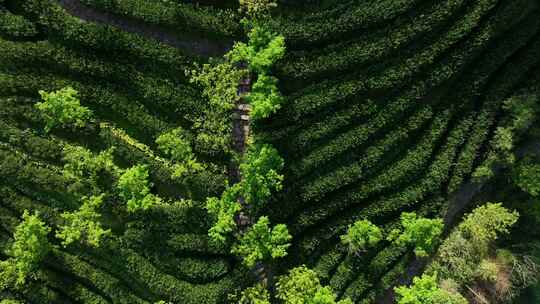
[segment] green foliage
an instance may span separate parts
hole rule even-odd
[[[525,158],[519,162],[514,171],[512,177],[515,183],[519,188],[533,196],[537,197],[540,193],[540,164],[536,163],[530,158]]]
[[[491,242],[495,241],[499,235],[509,233],[510,227],[516,223],[519,217],[517,211],[512,212],[503,207],[501,203],[489,203],[476,208],[473,212],[467,215],[463,221],[458,227],[458,231],[464,234],[465,237],[473,242],[476,246],[480,245],[485,246]]]
[[[343,244],[347,245],[350,253],[356,253],[364,251],[370,247],[376,246],[378,242],[382,240],[383,236],[380,228],[372,223],[368,220],[360,220],[351,225],[345,235],[341,236],[341,240]]]
[[[517,212],[511,212],[503,207],[501,203],[488,203],[479,207],[469,214],[465,216],[463,221],[452,232],[439,248],[435,257],[434,262],[427,268],[429,273],[438,273],[442,279],[453,279],[459,286],[463,286],[471,281],[480,270],[478,268],[482,261],[488,257],[490,245],[502,234],[508,233],[509,229],[517,220],[518,216]]]
[[[233,63],[246,62],[249,68],[253,72],[258,73],[257,79],[253,86],[252,90],[247,97],[248,102],[252,105],[251,117],[255,120],[267,117],[279,109],[284,99],[277,86],[278,79],[268,75],[271,68],[279,59],[283,58],[285,51],[285,41],[283,36],[276,35],[270,30],[263,26],[256,24],[248,34],[248,43],[236,42],[232,49],[225,57]]]
[[[316,272],[303,265],[298,267],[291,269],[287,275],[284,275],[279,278],[277,284],[277,292],[276,297],[284,302],[284,304],[352,304],[352,301],[348,298],[336,302],[336,296],[329,286],[322,286]]]
[[[149,181],[149,177],[148,170],[146,165],[137,165],[126,170],[119,178],[117,187],[120,195],[123,199],[127,201],[127,210],[130,212],[134,212],[138,210],[145,210],[154,205],[161,203],[161,199],[149,192],[152,185]]]
[[[262,118],[266,118],[280,109],[284,99],[277,86],[278,79],[272,76],[269,76],[265,74],[260,74],[254,84],[250,93],[247,97],[248,102],[252,105],[252,109],[250,113],[253,120],[257,120]]]
[[[47,236],[51,229],[39,218],[39,212],[31,216],[26,209],[22,216],[22,221],[16,228],[14,235],[14,242],[6,253],[11,257],[6,261],[0,261],[0,290],[11,286],[20,287],[25,284],[27,278],[35,272],[39,264],[49,252],[51,248],[47,238]]]
[[[190,78],[190,82],[199,85],[202,89],[202,95],[210,101],[209,106],[220,111],[229,111],[233,109],[237,94],[237,86],[244,72],[235,68],[232,64],[227,61],[221,62],[214,61],[185,72]]]
[[[77,96],[78,92],[71,87],[67,87],[60,90],[50,93],[40,90],[39,93],[44,101],[36,103],[35,107],[38,109],[46,123],[45,130],[47,133],[53,128],[58,126],[65,127],[71,125],[78,127],[84,127],[87,122],[92,116],[92,112],[87,108],[80,105],[80,102]]]
[[[540,107],[538,101],[539,103],[539,96],[531,94],[527,95],[515,96],[510,98],[504,101],[503,105],[503,109],[511,115],[511,122],[510,127],[514,130],[525,130],[530,127],[538,113]]]
[[[240,184],[235,184],[235,185],[226,189],[222,194],[221,198],[211,197],[206,200],[206,209],[215,221],[213,225],[209,230],[208,234],[212,240],[219,243],[223,243],[227,240],[227,236],[235,230],[236,225],[234,216],[241,210],[241,206],[238,201],[238,195],[240,191]]]
[[[268,290],[263,287],[262,284],[257,284],[256,286],[247,288],[242,291],[240,299],[237,304],[270,304],[270,296]]]
[[[161,1],[129,0],[81,0],[82,3],[109,12],[143,21],[147,23],[169,28],[186,29],[204,33],[204,35],[221,36],[229,37],[239,33],[240,27],[238,23],[239,16],[233,9],[225,9],[208,5],[200,5],[200,3],[194,2]]]
[[[76,241],[81,241],[90,246],[95,247],[99,247],[101,240],[112,232],[108,228],[107,230],[103,229],[99,221],[101,217],[98,210],[103,204],[104,195],[103,195],[82,198],[83,203],[77,212],[64,212],[61,216],[66,224],[60,227],[56,234],[56,237],[62,240],[62,244],[65,248],[70,244]]]
[[[196,160],[192,150],[187,132],[181,128],[177,128],[161,134],[156,140],[156,143],[161,151],[171,158],[172,161],[177,162],[173,168],[173,178],[179,178],[191,173],[199,171],[203,169],[203,166]]]
[[[271,67],[285,55],[285,41],[284,37],[276,34],[266,27],[259,25],[254,25],[248,34],[248,43],[236,42],[231,51],[226,56],[232,63],[245,62],[249,65],[249,69],[255,73],[264,74],[268,73]]]
[[[253,267],[259,262],[264,262],[283,257],[287,255],[287,248],[291,246],[289,242],[292,238],[288,231],[287,226],[283,224],[279,224],[271,228],[269,219],[265,216],[261,216],[258,220],[247,232],[243,234],[239,240],[239,243],[233,247],[232,252],[233,253],[243,258],[243,263],[248,267]]]
[[[413,212],[403,212],[401,215],[401,228],[393,230],[390,234],[388,238],[394,241],[399,245],[413,245],[415,253],[417,257],[424,257],[431,253],[435,248],[439,241],[439,237],[443,230],[444,225],[442,219],[430,219],[419,217]]]
[[[519,141],[521,133],[529,128],[534,121],[539,111],[538,100],[538,95],[521,95],[519,96],[514,96],[504,101],[502,108],[508,113],[508,117],[504,121],[502,126],[497,127],[494,136],[491,141],[491,145],[492,149],[481,166],[476,169],[473,174],[473,178],[480,180],[484,180],[493,177],[492,166],[499,165],[507,166],[515,163],[515,156],[513,152],[515,142]]]
[[[413,280],[413,284],[409,287],[401,286],[394,289],[397,295],[397,303],[400,304],[466,304],[469,302],[459,294],[449,292],[440,288],[437,283],[437,278],[436,274],[431,276],[425,274],[420,277],[415,277]]]
[[[202,116],[194,118],[194,128],[199,131],[196,140],[206,149],[210,151],[219,151],[223,150],[227,151],[230,143],[230,137],[231,111],[234,107],[237,96],[237,86],[245,71],[236,68],[228,61],[222,62],[210,62],[185,73],[190,77],[190,82],[199,85],[202,89],[202,95],[209,100],[209,105],[204,108]]]
[[[9,299],[4,299],[0,301],[0,304],[21,304],[23,303],[17,300]]]
[[[102,151],[97,155],[86,149],[80,146],[65,145],[63,149],[63,159],[65,162],[63,172],[64,177],[73,182],[74,184],[70,186],[70,190],[74,192],[78,192],[78,186],[87,184],[92,192],[95,193],[99,192],[99,183],[102,178],[108,174],[116,177],[118,170],[114,163],[113,154],[114,148]]]
[[[494,261],[487,259],[483,259],[478,266],[476,270],[475,276],[484,281],[489,282],[494,282],[496,281],[499,274],[500,268],[498,264]]]
[[[513,134],[511,129],[509,128],[502,127],[498,127],[495,132],[494,139],[494,146],[497,150],[507,152],[511,151],[513,148]]]
[[[245,12],[249,18],[254,19],[260,19],[268,16],[270,12],[273,8],[277,7],[277,2],[274,0],[239,0],[240,7],[240,11]]]
[[[269,199],[272,191],[279,191],[282,187],[283,175],[277,173],[283,169],[284,161],[275,148],[267,144],[261,144],[250,147],[244,159],[239,168],[242,176],[239,186],[242,195],[248,204],[257,210],[263,206]]]
[[[9,12],[4,10],[0,6],[0,32],[4,33],[9,36],[14,38],[27,37],[31,37],[37,35],[37,30],[34,24],[22,16],[13,14]]]

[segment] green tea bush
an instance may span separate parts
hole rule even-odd
[[[24,38],[29,38],[34,36],[38,34],[37,29],[33,23],[22,16],[13,14],[8,11],[3,9],[0,6],[0,32],[8,37],[17,39]]]

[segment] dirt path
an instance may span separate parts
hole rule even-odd
[[[182,37],[176,32],[129,18],[102,11],[84,5],[78,0],[59,0],[59,4],[70,14],[83,20],[114,26],[125,31],[138,34],[148,38],[154,39],[163,43],[183,50],[190,54],[204,57],[217,56],[223,55],[232,45],[232,41],[219,41],[189,34],[181,33]]]

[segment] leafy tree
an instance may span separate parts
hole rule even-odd
[[[240,7],[240,11],[245,12],[250,18],[254,19],[258,19],[263,18],[269,15],[270,11],[277,6],[276,0],[239,0]]]
[[[286,304],[352,304],[352,301],[348,298],[336,302],[336,296],[330,288],[322,286],[316,272],[303,265],[298,267],[291,269],[288,274],[280,277],[277,283],[277,292],[276,297],[281,300]]]
[[[116,177],[118,170],[114,163],[113,156],[114,148],[103,151],[96,155],[83,147],[77,146],[66,145],[63,149],[64,154],[63,159],[65,163],[63,170],[63,174],[65,178],[74,182],[74,183],[70,190],[74,192],[79,192],[79,187],[83,184],[88,184],[92,193],[99,193],[99,181],[104,175],[106,173]]]
[[[477,267],[475,276],[481,279],[482,280],[489,282],[494,282],[496,281],[500,271],[499,266],[497,263],[491,260],[487,259],[483,259]]]
[[[442,278],[454,280],[458,285],[462,286],[471,282],[475,276],[480,270],[478,268],[481,264],[482,260],[488,257],[490,245],[502,234],[508,233],[510,228],[517,220],[519,216],[516,212],[512,212],[503,207],[501,203],[488,203],[478,207],[469,214],[465,216],[463,221],[452,232],[439,248],[434,261],[428,268],[428,273],[438,273]]]
[[[540,164],[533,162],[531,158],[527,158],[522,160],[515,169],[513,175],[513,179],[515,183],[519,188],[533,196],[538,196],[540,193]]]
[[[240,191],[240,184],[235,184],[235,185],[226,189],[220,198],[212,197],[207,199],[206,204],[206,208],[209,214],[215,219],[215,223],[209,230],[209,235],[212,240],[219,243],[223,243],[227,241],[227,236],[235,230],[236,226],[234,218],[237,213],[241,210],[241,206],[238,202],[238,194]]]
[[[435,274],[431,276],[425,274],[420,277],[415,277],[413,280],[413,284],[409,287],[402,286],[395,288],[398,304],[468,304],[467,300],[462,296],[460,294],[447,291],[440,288],[437,283],[437,275]]]
[[[240,304],[270,304],[270,296],[268,290],[263,287],[262,284],[258,284],[253,287],[246,288],[244,291],[242,291],[240,300],[237,302]]]
[[[248,102],[252,105],[251,118],[255,120],[268,117],[280,109],[284,99],[277,86],[278,78],[264,74],[260,74],[257,80],[254,84],[251,92],[247,98]]]
[[[283,58],[286,50],[284,37],[274,33],[269,29],[263,26],[255,25],[248,34],[248,43],[240,42],[236,42],[231,51],[226,56],[232,63],[245,62],[248,64],[251,71],[261,74],[267,74],[272,66],[279,60]]]
[[[357,253],[363,251],[369,247],[375,246],[382,238],[382,233],[381,229],[372,223],[368,220],[360,220],[351,225],[350,225],[348,229],[347,234],[341,236],[342,243],[348,246],[350,253]]]
[[[202,165],[197,162],[191,148],[187,132],[181,128],[176,128],[162,134],[156,139],[156,143],[159,149],[177,163],[174,168],[173,178],[181,177],[188,173],[192,173],[203,169]]]
[[[67,224],[62,226],[56,234],[57,237],[62,240],[62,244],[64,248],[75,241],[83,240],[87,244],[93,247],[99,247],[102,238],[110,234],[112,231],[103,229],[99,221],[101,216],[97,211],[103,204],[104,194],[97,196],[87,197],[83,197],[83,203],[78,211],[72,213],[68,212],[64,212],[61,216]]]
[[[192,119],[194,123],[194,129],[198,130],[196,141],[202,146],[201,148],[209,152],[222,151],[228,151],[231,138],[230,126],[231,122],[231,111],[234,107],[237,99],[237,87],[240,80],[246,72],[233,66],[231,62],[227,60],[219,62],[215,60],[185,73],[190,77],[190,83],[198,84],[202,89],[202,95],[209,100],[209,105],[203,108],[201,113],[197,113]]]
[[[92,112],[87,108],[80,105],[80,102],[77,96],[78,92],[71,87],[67,87],[60,90],[50,93],[40,90],[39,92],[44,102],[38,102],[35,106],[40,112],[46,124],[45,131],[48,132],[53,128],[59,126],[65,126],[72,125],[78,127],[83,127],[92,116]]]
[[[509,228],[517,222],[519,215],[516,211],[511,212],[503,207],[501,203],[488,203],[477,208],[471,213],[466,216],[464,221],[458,226],[459,231],[463,233],[466,238],[470,240],[476,245],[482,245],[485,249],[484,245],[490,242],[495,241],[500,234],[506,234],[509,232]]]
[[[228,186],[219,198],[212,197],[207,199],[206,208],[211,216],[216,220],[215,224],[209,229],[209,236],[215,241],[222,243],[227,240],[227,235],[234,231],[236,227],[234,217],[242,208],[238,201],[239,197],[243,197],[246,202],[251,207],[252,213],[256,214],[258,209],[270,198],[271,191],[281,189],[281,182],[284,177],[277,172],[283,168],[284,161],[279,155],[276,149],[269,145],[256,145],[249,150],[240,166],[242,180],[238,183],[232,186]]]
[[[289,241],[292,239],[285,224],[279,224],[270,229],[270,220],[266,216],[262,216],[246,233],[241,236],[239,243],[234,246],[232,252],[242,257],[244,264],[248,267],[253,267],[258,262],[263,262],[282,257],[287,256],[287,249],[290,245]]]
[[[50,229],[39,217],[39,212],[31,216],[26,209],[22,216],[22,222],[16,227],[14,235],[14,241],[7,252],[10,257],[7,261],[0,262],[0,290],[12,286],[19,287],[24,285],[28,276],[32,275],[42,260],[48,253],[50,249],[50,245],[47,238]]]
[[[398,244],[405,245],[413,245],[416,256],[420,257],[424,257],[434,250],[436,245],[443,230],[443,224],[442,219],[430,219],[419,217],[413,212],[403,212],[401,215],[401,229],[396,229],[391,232],[388,238],[394,241]]]
[[[132,212],[139,210],[145,210],[156,204],[162,203],[161,202],[160,198],[150,193],[150,188],[152,184],[148,181],[149,177],[148,170],[146,165],[137,165],[128,169],[120,176],[117,187],[119,191],[120,196],[127,201],[127,211]]]
[[[279,191],[282,186],[283,175],[277,173],[284,167],[284,162],[277,150],[270,145],[264,144],[251,147],[246,156],[244,162],[240,165],[240,169],[242,177],[240,184],[241,193],[247,203],[254,207],[260,207],[271,197],[271,191],[275,190]]]

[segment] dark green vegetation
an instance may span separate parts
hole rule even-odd
[[[201,1],[201,6],[184,1],[116,0],[82,0],[86,5],[141,25],[152,25],[184,42],[170,45],[104,24],[82,21],[66,12],[56,0],[0,0],[0,259],[7,260],[14,233],[26,209],[38,215],[53,231],[49,235],[52,247],[25,288],[0,291],[0,298],[14,298],[28,303],[153,303],[162,300],[178,303],[225,303],[229,293],[254,285],[253,275],[225,246],[211,242],[207,231],[213,224],[205,209],[206,197],[221,197],[231,154],[221,145],[212,145],[201,137],[201,120],[211,103],[198,85],[189,82],[184,71],[208,60],[194,51],[201,36],[222,46],[234,40],[246,40],[235,1]],[[533,0],[468,0],[292,1],[281,2],[270,23],[274,32],[284,35],[287,53],[272,69],[284,99],[278,112],[258,122],[255,131],[263,141],[274,145],[285,162],[283,188],[263,207],[272,224],[286,223],[293,238],[287,255],[276,264],[276,273],[285,275],[289,269],[304,264],[317,272],[322,286],[329,286],[340,298],[368,304],[391,287],[415,257],[413,245],[381,239],[358,256],[350,255],[340,238],[355,221],[367,219],[388,233],[398,226],[402,211],[411,211],[428,218],[444,217],[449,196],[467,182],[475,170],[500,151],[499,128],[509,128],[510,116],[504,100],[540,94],[540,2]],[[53,236],[69,224],[64,213],[79,214],[83,202],[77,194],[107,194],[96,208],[100,209],[102,228],[111,232],[103,237],[98,248],[84,242],[73,242],[65,247]],[[82,127],[48,125],[34,105],[42,100],[39,91],[51,92],[67,87],[77,90],[81,105],[92,112],[81,111],[81,117],[89,121]],[[539,189],[529,178],[539,171],[525,160],[515,173],[523,189]],[[94,157],[93,165],[68,175],[70,159]],[[121,184],[119,170],[139,168]],[[181,134],[181,140],[175,143],[166,134]],[[185,148],[175,151],[171,147],[181,145]]]

